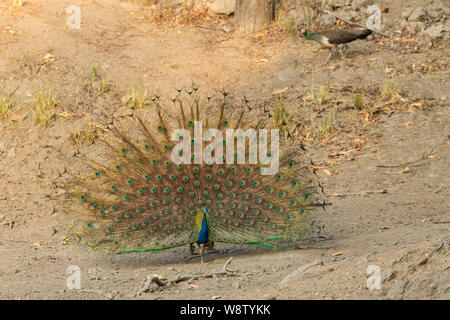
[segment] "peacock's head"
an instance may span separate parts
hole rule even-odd
[[[309,32],[305,29],[301,28],[298,29],[299,35],[302,35],[306,37]]]

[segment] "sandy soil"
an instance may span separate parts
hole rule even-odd
[[[65,10],[73,1],[29,1],[19,10],[9,8],[9,0],[0,2],[0,89],[14,90],[16,104],[10,117],[0,123],[0,299],[276,299],[428,299],[450,299],[450,192],[449,160],[450,154],[449,70],[450,53],[448,44],[420,45],[415,49],[393,44],[382,37],[352,44],[344,60],[335,57],[327,67],[317,67],[328,55],[309,42],[281,33],[275,28],[261,37],[223,32],[220,24],[180,25],[150,22],[146,11],[131,2],[107,1],[80,1],[83,27],[79,30],[64,29]],[[206,256],[208,263],[204,266],[183,247],[156,254],[104,255],[73,243],[65,245],[67,213],[58,210],[52,179],[76,150],[70,142],[70,133],[80,128],[87,120],[108,118],[121,107],[121,101],[130,83],[145,83],[151,91],[170,98],[174,93],[173,88],[190,85],[193,79],[207,94],[228,87],[237,98],[245,94],[257,110],[273,104],[272,92],[282,90],[292,109],[304,120],[294,136],[307,146],[307,155],[322,169],[318,171],[330,205],[316,216],[319,229],[311,240],[296,246],[275,250],[262,248],[221,245]],[[352,94],[358,88],[365,89],[367,110],[337,108],[335,125],[340,131],[334,136],[307,135],[316,118],[324,119],[320,106],[304,105],[312,85],[317,89],[325,82],[330,88],[330,95],[342,95],[349,87]],[[60,98],[55,120],[46,128],[35,124],[29,106],[34,91],[43,82],[54,88]],[[161,288],[153,284],[147,292],[137,293],[148,275],[161,274],[168,278],[219,271],[231,255],[234,259],[229,266],[236,274],[228,277],[206,278]],[[379,99],[379,89],[385,80],[386,67],[393,69],[404,91],[403,98],[390,103]],[[110,82],[110,92],[101,94],[87,84],[93,67]],[[67,267],[77,264],[81,271],[81,290],[67,290]],[[372,265],[379,267],[381,282],[380,289],[369,290],[367,268]]]

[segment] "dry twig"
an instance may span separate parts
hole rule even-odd
[[[358,192],[344,193],[339,193],[331,194],[331,196],[343,197],[350,196],[356,196],[372,194],[382,194],[387,193],[389,192],[385,189],[381,189],[383,190],[367,190]]]
[[[136,293],[139,294],[145,292],[149,290],[152,283],[156,283],[160,287],[168,287],[181,282],[186,281],[190,282],[194,280],[210,278],[215,278],[219,276],[234,276],[239,275],[231,270],[226,270],[227,266],[232,262],[232,256],[225,262],[221,272],[214,272],[201,275],[179,275],[175,278],[171,280],[168,280],[158,275],[154,275],[148,276],[146,281],[143,287]]]
[[[403,163],[404,164],[392,165],[378,165],[375,167],[380,168],[394,168],[401,167],[409,165],[414,164],[423,160],[427,159],[427,157],[431,155],[433,152],[433,150],[432,150],[427,154],[423,155],[420,159],[409,162]]]

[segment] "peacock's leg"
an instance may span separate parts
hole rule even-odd
[[[203,263],[204,265],[204,256],[205,248],[205,244],[199,244],[199,251],[202,265]]]
[[[339,47],[337,47],[342,59],[344,60],[345,58],[345,56],[341,48]]]
[[[201,260],[202,264],[204,264],[204,254],[206,249],[210,250],[210,249],[214,247],[214,243],[213,242],[209,242],[205,244],[200,244],[197,242],[190,244],[190,251],[192,255],[195,255],[195,247],[198,247]]]
[[[328,57],[325,62],[320,65],[321,66],[322,66],[326,65],[331,58],[333,54],[333,50],[331,47],[330,52],[330,53]]]
[[[214,250],[214,242],[210,241],[211,242],[207,242],[205,245],[206,250]]]

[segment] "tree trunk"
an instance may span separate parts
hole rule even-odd
[[[241,32],[247,32],[249,33],[259,31],[269,25],[272,19],[273,14],[272,9],[273,0],[237,0],[236,5],[234,22],[237,30]]]

